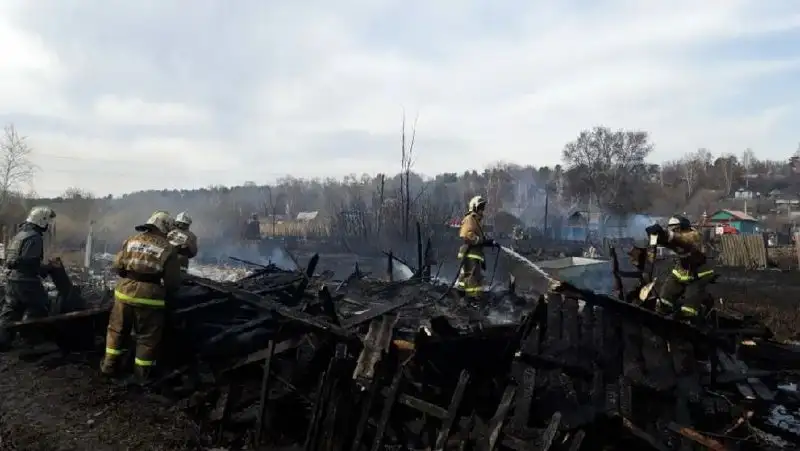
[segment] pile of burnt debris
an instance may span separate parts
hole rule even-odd
[[[479,306],[460,303],[448,286],[431,283],[423,270],[406,281],[378,281],[357,270],[340,283],[315,275],[316,255],[303,273],[264,267],[233,284],[187,275],[182,291],[172,302],[161,373],[148,386],[149,391],[174,399],[207,430],[215,430],[217,445],[235,448],[298,444],[308,450],[453,449],[581,450],[610,449],[769,449],[800,440],[794,433],[775,424],[770,418],[777,405],[796,410],[800,399],[794,392],[777,388],[800,366],[800,351],[770,340],[771,333],[753,319],[715,315],[707,328],[694,327],[611,297],[559,284],[542,296],[517,295],[512,284],[489,293]],[[73,300],[69,311],[45,319],[17,323],[12,327],[45,334],[69,352],[100,348],[110,307],[108,298],[99,305],[81,304],[79,290],[61,278],[58,287],[64,298]]]

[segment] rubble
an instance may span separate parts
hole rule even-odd
[[[765,449],[800,439],[790,424],[800,397],[787,387],[800,364],[800,349],[773,341],[769,330],[753,319],[717,314],[712,327],[697,328],[606,295],[561,282],[542,295],[517,293],[513,283],[492,290],[480,304],[461,304],[447,285],[426,281],[426,271],[396,270],[397,260],[389,256],[387,274],[412,274],[411,278],[386,282],[356,270],[343,281],[332,280],[330,274],[316,275],[317,255],[303,271],[286,271],[273,266],[258,267],[236,281],[212,280],[209,272],[187,275],[180,293],[171,301],[170,326],[161,361],[168,365],[141,393],[132,385],[99,381],[96,376],[79,376],[87,386],[102,387],[106,403],[125,415],[120,399],[133,397],[140,409],[160,409],[153,400],[165,399],[161,423],[182,422],[168,449],[201,449],[215,446],[254,449],[265,446],[294,445],[309,450],[377,450],[386,448],[579,450],[584,449]],[[41,320],[16,323],[13,327],[56,331],[48,335],[74,359],[93,365],[102,353],[101,339],[111,302],[107,294],[86,304],[84,309]],[[125,443],[133,448],[170,434],[151,432]],[[93,436],[92,450],[115,443],[100,436]],[[3,422],[13,413],[3,404]],[[56,364],[49,372],[62,372],[65,367]],[[13,366],[6,356],[3,369]]]

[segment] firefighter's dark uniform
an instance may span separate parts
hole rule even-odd
[[[168,234],[168,238],[171,244],[177,248],[179,265],[182,271],[186,271],[188,268],[189,260],[197,255],[198,251],[197,238],[194,233],[187,229],[175,228]]]
[[[245,224],[243,232],[243,238],[248,249],[249,249],[258,254],[259,250],[259,246],[261,239],[260,222],[257,217],[251,217]]]
[[[676,265],[663,283],[660,291],[659,310],[665,312],[674,312],[680,303],[680,311],[683,316],[696,317],[700,312],[701,303],[704,301],[703,290],[705,283],[704,279],[714,275],[714,270],[707,267],[706,257],[702,251],[702,236],[695,228],[688,228],[667,232],[664,246],[674,251],[677,255]]]
[[[127,239],[115,257],[112,267],[121,275],[115,289],[115,301],[109,320],[106,341],[106,355],[100,370],[107,374],[112,374],[116,372],[124,344],[133,331],[136,337],[135,368],[136,375],[143,379],[147,377],[155,362],[164,327],[166,299],[180,287],[181,277],[176,248],[171,245],[166,236],[154,227],[139,226],[140,233]]]
[[[37,318],[47,316],[49,311],[49,299],[42,282],[42,277],[47,275],[49,265],[43,264],[44,242],[43,235],[44,229],[30,223],[24,223],[10,243],[6,253],[6,267],[9,271],[6,283],[4,303],[0,309],[0,348],[9,347],[14,338],[14,334],[5,330],[3,326],[11,322],[19,321],[25,318]]]
[[[481,226],[481,214],[474,212],[470,212],[463,218],[459,233],[459,237],[463,240],[463,244],[459,247],[458,259],[462,261],[461,268],[459,272],[455,287],[469,297],[476,297],[480,295],[482,290],[483,278],[482,271],[485,265],[485,260],[483,248],[484,238],[483,232]]]

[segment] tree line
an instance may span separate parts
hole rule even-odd
[[[287,176],[270,185],[250,181],[235,187],[216,186],[187,190],[140,191],[113,198],[109,195],[99,199],[79,187],[70,187],[58,198],[41,200],[78,207],[81,218],[74,218],[78,223],[99,219],[114,212],[146,210],[158,205],[196,212],[196,216],[218,216],[235,217],[237,221],[253,213],[266,217],[294,217],[302,211],[319,211],[323,217],[332,217],[347,212],[359,212],[377,224],[385,224],[407,238],[412,222],[441,223],[464,213],[468,199],[479,193],[489,199],[489,217],[505,212],[518,217],[528,224],[540,222],[546,211],[552,217],[579,209],[591,208],[618,214],[643,213],[666,215],[684,211],[698,195],[712,193],[710,200],[727,198],[744,186],[763,193],[778,190],[794,195],[800,193],[799,152],[777,161],[758,159],[752,149],[742,149],[737,152],[714,154],[708,149],[696,149],[677,159],[657,164],[647,161],[654,148],[647,131],[596,127],[583,131],[562,149],[562,163],[551,167],[499,162],[481,170],[444,173],[426,178],[413,170],[417,155],[413,129],[407,136],[404,123],[399,173],[395,174],[352,174],[339,179],[303,179]],[[4,212],[8,212],[22,187],[32,179],[35,167],[30,161],[31,148],[10,124],[0,141],[0,200]]]

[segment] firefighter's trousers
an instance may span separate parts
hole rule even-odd
[[[675,268],[666,279],[662,285],[659,294],[659,310],[665,313],[671,313],[679,308],[682,315],[689,317],[695,317],[699,315],[702,304],[705,300],[705,289],[707,285],[706,281],[714,274],[713,270],[707,269],[698,270],[696,276],[690,275],[687,271],[680,268]]]
[[[455,286],[459,291],[463,292],[466,297],[479,297],[482,293],[483,278],[482,269],[482,261],[467,257],[464,260],[460,270],[458,276]]]
[[[8,281],[6,285],[6,290],[5,297],[0,308],[0,348],[10,346],[15,337],[15,333],[4,330],[4,326],[9,323],[27,319],[39,318],[48,316],[49,310],[49,299],[46,291],[41,281],[34,281]],[[25,338],[33,339],[34,337],[30,336]]]
[[[165,313],[163,308],[131,304],[115,300],[109,320],[106,341],[106,353],[101,370],[105,373],[110,374],[117,371],[119,362],[125,351],[124,346],[128,342],[132,332],[135,336],[136,345],[135,350],[135,371],[141,375],[147,375],[150,369],[155,363],[158,349],[162,339],[165,322]]]

